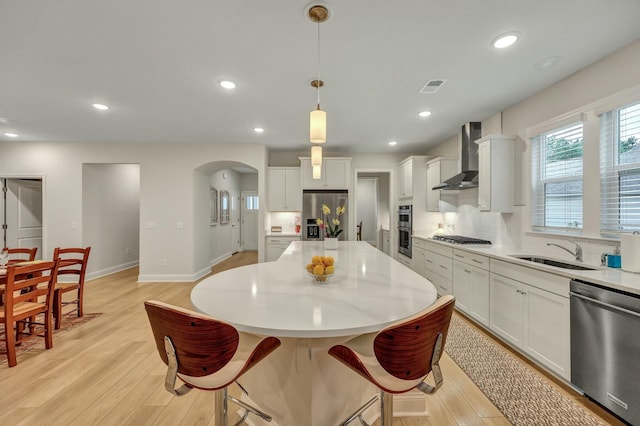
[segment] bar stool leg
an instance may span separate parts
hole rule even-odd
[[[381,426],[392,426],[393,416],[393,394],[387,392],[381,391]]]
[[[215,410],[214,414],[215,420],[215,426],[228,426],[227,405],[227,389],[223,388],[215,391]]]

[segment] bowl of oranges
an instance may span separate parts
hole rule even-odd
[[[333,257],[329,256],[324,256],[316,255],[318,256],[313,256],[310,263],[306,265],[306,269],[312,278],[314,283],[327,283],[332,274],[335,272],[335,262]]]

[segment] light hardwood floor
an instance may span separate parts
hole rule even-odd
[[[103,312],[101,316],[55,337],[52,350],[34,349],[18,357],[18,366],[10,369],[5,363],[0,366],[0,425],[212,425],[213,393],[195,390],[183,397],[174,397],[164,390],[164,376],[167,369],[158,356],[143,305],[145,300],[156,299],[191,309],[190,292],[195,283],[137,283],[138,268],[134,268],[88,282],[85,293],[85,312]],[[394,426],[483,424],[488,425],[508,425],[509,423],[451,359],[445,353],[441,362],[445,379],[444,385],[437,394],[427,398],[429,417],[394,418]],[[256,261],[249,252],[239,256],[235,255],[225,264],[214,268],[215,273],[231,264],[238,266]]]

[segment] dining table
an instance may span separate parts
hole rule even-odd
[[[362,334],[377,332],[430,306],[437,298],[436,288],[431,282],[365,241],[340,241],[336,250],[326,250],[321,242],[294,241],[276,261],[259,263],[228,270],[208,277],[196,284],[191,293],[192,306],[198,311],[229,323],[242,332],[278,337],[283,345],[240,379],[248,394],[242,397],[274,417],[271,425],[332,425],[338,423],[379,392],[374,386],[328,354],[328,348]],[[394,397],[394,408],[397,415],[426,415],[426,395],[416,391]],[[325,282],[315,282],[306,268],[314,256],[331,256],[336,270]],[[364,412],[371,420],[380,414],[375,405]],[[255,424],[262,424],[260,419],[252,418]]]

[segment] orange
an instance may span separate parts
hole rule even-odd
[[[315,265],[315,266],[313,269],[313,274],[316,275],[323,275],[325,271],[324,272],[324,267],[325,266],[317,264],[319,265]]]
[[[323,263],[323,259],[322,256],[313,256],[312,258],[312,262],[314,265],[318,265]]]
[[[335,271],[335,267],[332,265],[325,267],[325,274],[330,275],[334,273]]]
[[[312,263],[306,265],[306,268],[308,272],[312,272],[314,267],[314,264]]]
[[[334,265],[334,258],[330,256],[327,256],[323,257],[323,262],[325,266],[330,266]]]

